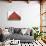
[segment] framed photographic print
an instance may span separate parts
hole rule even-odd
[[[8,20],[21,20],[21,17],[14,11],[9,11],[8,14]]]

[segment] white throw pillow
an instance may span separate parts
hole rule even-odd
[[[3,32],[4,35],[10,35],[10,32],[9,34],[8,29],[5,29]]]
[[[21,33],[24,35],[27,31],[27,29],[21,29]]]

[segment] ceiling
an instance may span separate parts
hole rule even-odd
[[[44,0],[11,0],[14,1],[39,1],[40,3]],[[0,0],[1,1],[10,1],[8,0]]]
[[[29,1],[27,0],[12,0],[15,1]],[[1,1],[9,1],[7,0],[0,0]],[[40,1],[38,0],[30,0],[33,1]]]

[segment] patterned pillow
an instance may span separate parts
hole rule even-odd
[[[21,29],[19,28],[14,28],[14,33],[20,33]]]
[[[9,27],[8,32],[12,33],[13,35],[14,33],[14,27]]]

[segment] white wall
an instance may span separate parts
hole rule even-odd
[[[1,2],[0,0],[0,12],[1,10],[0,14],[0,18],[1,18],[0,22],[3,22],[0,24],[2,28],[3,27],[12,27],[10,26],[15,27],[27,27],[31,28],[33,26],[40,26],[40,4],[36,1],[32,1],[28,3],[30,4],[27,4],[27,3],[23,1],[24,2],[20,1],[17,2],[16,0],[14,3],[14,1],[11,3],[1,1],[3,2]],[[21,20],[19,21],[14,20],[16,21],[9,21],[7,17],[8,13],[8,11],[11,11],[14,10],[21,16]]]
[[[1,18],[2,20],[1,13],[1,7],[0,9],[0,28],[2,24],[1,23],[2,23]]]

